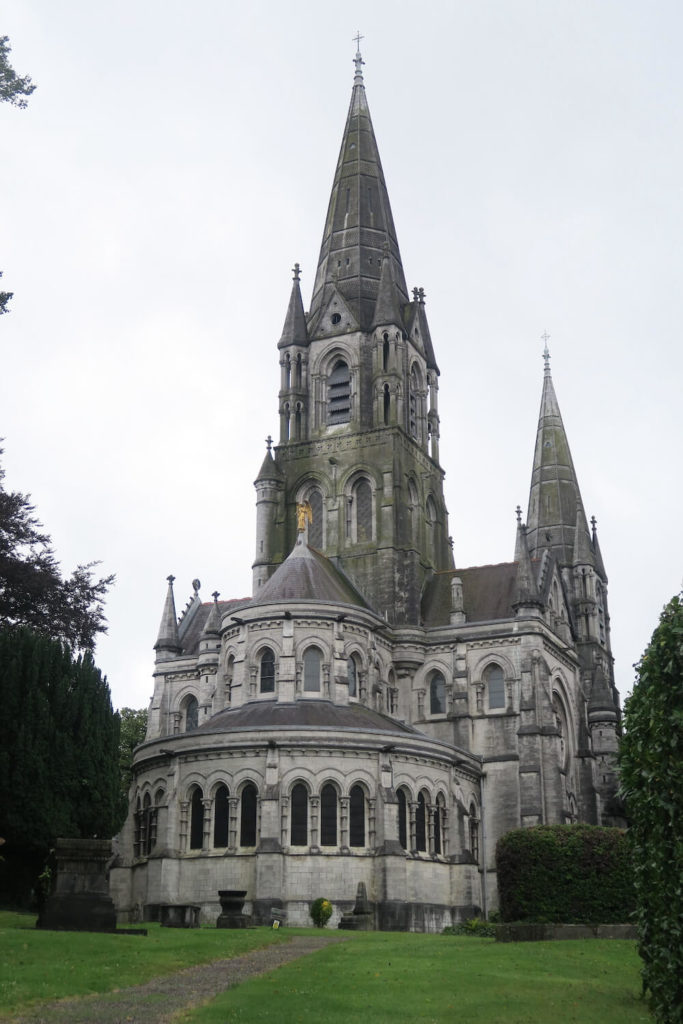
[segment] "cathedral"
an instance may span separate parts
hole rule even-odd
[[[310,925],[309,903],[321,895],[334,903],[333,926],[353,908],[359,883],[364,883],[372,927],[432,931],[496,908],[495,842],[509,830],[544,823],[620,824],[614,764],[621,718],[610,647],[607,579],[594,524],[588,524],[550,370],[547,347],[526,522],[518,508],[513,558],[507,563],[457,567],[450,539],[439,449],[439,372],[421,288],[408,291],[358,54],[355,74],[308,312],[304,310],[297,264],[277,352],[280,368],[279,443],[270,442],[256,478],[256,542],[251,599],[201,601],[198,584],[179,618],[170,575],[158,637],[146,741],[136,749],[129,812],[109,879],[120,921],[154,919],[162,906],[192,906],[209,923],[220,913],[218,890],[242,890],[253,921],[267,924],[276,907],[289,925]]]

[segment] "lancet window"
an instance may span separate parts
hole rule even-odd
[[[340,359],[336,363],[328,378],[328,399],[327,422],[331,425],[350,422],[350,404],[351,388],[350,371],[347,363]]]

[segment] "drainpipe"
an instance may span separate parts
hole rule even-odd
[[[481,852],[483,864],[482,883],[482,894],[483,914],[484,920],[488,920],[487,881],[486,829],[485,796],[485,788],[486,772],[483,771],[483,755],[479,755],[482,768],[480,787],[481,819]]]

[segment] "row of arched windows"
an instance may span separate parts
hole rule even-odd
[[[374,801],[369,800],[364,787],[357,783],[351,786],[347,796],[341,796],[337,786],[331,782],[324,783],[318,794],[312,794],[305,782],[297,782],[291,789],[289,799],[284,801],[282,841],[292,847],[346,847],[363,849],[374,843]],[[253,848],[257,846],[259,826],[259,802],[257,786],[252,782],[248,782],[232,797],[227,784],[220,784],[208,800],[200,785],[193,785],[183,806],[181,830],[185,832],[187,850]],[[397,789],[399,843],[406,852],[446,855],[448,851],[448,819],[444,794],[439,793],[434,804],[426,790],[419,791],[416,802],[404,787]],[[156,845],[158,809],[164,798],[163,790],[158,790],[153,804],[149,792],[137,799],[135,817],[135,857],[148,857]],[[469,847],[474,861],[479,859],[478,819],[476,807],[472,802],[469,812]]]
[[[488,710],[504,709],[506,705],[505,683],[503,669],[497,664],[490,664],[485,669],[482,676],[483,686],[486,696]],[[433,671],[430,677],[429,684],[429,711],[431,715],[441,715],[447,713],[446,683],[444,675],[439,671]]]

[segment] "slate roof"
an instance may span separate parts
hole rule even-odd
[[[183,655],[197,654],[201,634],[214,606],[214,601],[202,603],[193,611],[183,631],[184,620],[181,620],[179,631]],[[218,601],[218,607],[221,614],[227,611],[231,611],[243,608],[250,602],[251,598],[247,598]]]
[[[327,700],[303,699],[290,703],[266,700],[253,701],[234,709],[226,709],[217,713],[207,722],[197,729],[197,733],[221,733],[235,730],[296,729],[303,727],[318,729],[330,729],[343,732],[375,731],[420,737],[424,736],[418,730],[361,704],[337,705]]]
[[[309,546],[301,533],[292,552],[260,589],[252,604],[310,601],[356,605],[369,610],[368,604],[346,576],[328,558]]]
[[[449,624],[451,609],[451,580],[455,575],[462,580],[464,610],[467,622],[484,622],[512,618],[515,613],[512,605],[516,598],[517,562],[511,562],[452,570],[435,573],[427,585],[422,600],[422,618],[426,626],[440,626]]]

